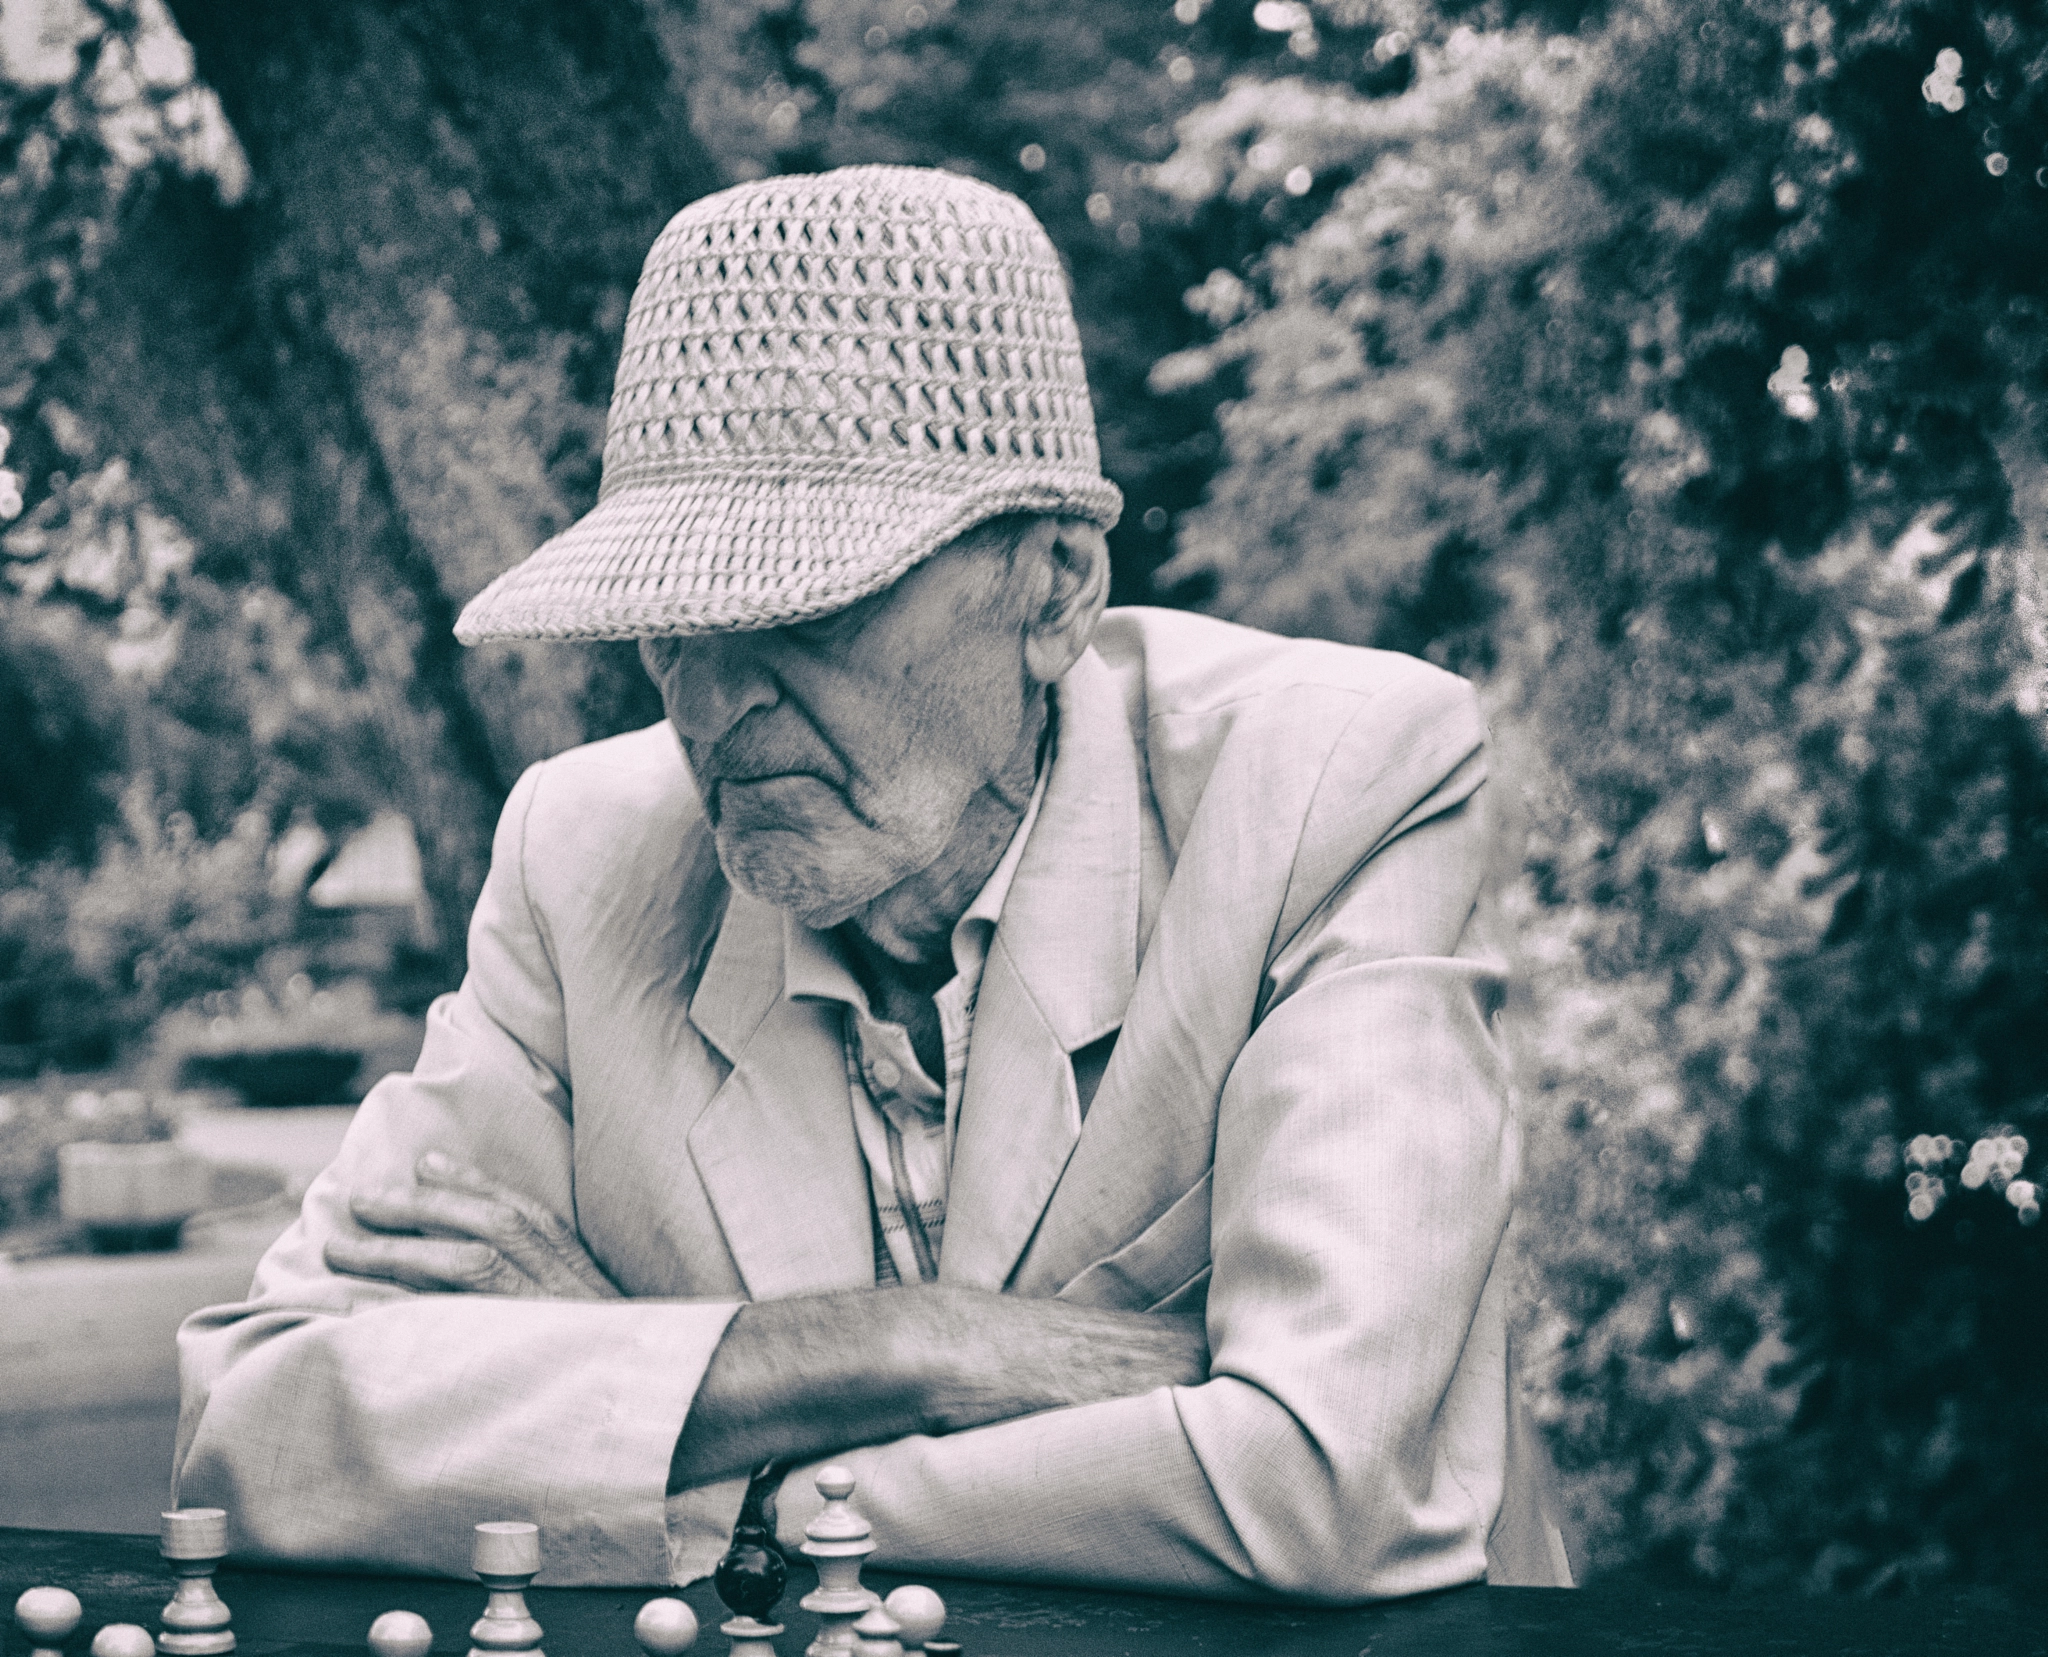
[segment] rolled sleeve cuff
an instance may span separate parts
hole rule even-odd
[[[665,1509],[669,1579],[673,1585],[684,1586],[709,1576],[729,1546],[749,1482],[745,1478],[733,1478],[676,1493],[667,1498]]]

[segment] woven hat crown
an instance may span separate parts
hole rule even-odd
[[[1103,478],[1079,343],[1058,257],[1041,225],[1017,198],[962,175],[903,167],[860,167],[746,183],[686,206],[655,241],[632,299],[610,410],[598,507],[474,598],[456,625],[464,642],[503,637],[599,639],[776,626],[839,609],[877,590],[978,522],[1009,511],[1045,511],[1113,525],[1121,493]]]

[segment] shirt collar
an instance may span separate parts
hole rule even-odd
[[[1050,739],[1046,756],[1040,764],[1032,794],[1024,814],[1003,855],[983,887],[952,930],[952,948],[957,970],[964,970],[963,949],[972,947],[976,961],[985,953],[987,934],[997,923],[1025,852],[1026,844],[1039,817],[1053,761]],[[967,941],[977,927],[982,935],[971,944]]]

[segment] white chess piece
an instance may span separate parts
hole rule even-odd
[[[899,1638],[902,1626],[888,1610],[885,1603],[877,1601],[853,1624],[857,1657],[905,1657],[905,1649]]]
[[[374,1657],[427,1657],[432,1645],[432,1629],[423,1617],[408,1610],[391,1610],[380,1615],[372,1623],[367,1638],[368,1648]]]
[[[539,1527],[529,1522],[500,1521],[477,1524],[473,1547],[473,1571],[491,1591],[484,1614],[471,1628],[472,1649],[468,1657],[501,1657],[505,1654],[518,1654],[522,1657],[543,1657],[540,1645],[543,1629],[529,1612],[522,1593],[540,1569]]]
[[[674,1597],[660,1597],[647,1601],[636,1616],[633,1626],[634,1638],[647,1657],[678,1657],[693,1645],[699,1632],[698,1618],[688,1604]]]
[[[18,1597],[14,1611],[16,1625],[33,1647],[30,1657],[61,1657],[61,1647],[82,1621],[82,1605],[77,1596],[68,1589],[47,1587],[30,1587]]]
[[[231,1613],[214,1588],[213,1573],[228,1549],[227,1514],[220,1508],[184,1508],[161,1513],[160,1552],[178,1578],[174,1596],[160,1614],[164,1630],[157,1643],[167,1657],[222,1657],[236,1648],[236,1637],[230,1627]]]
[[[915,1584],[904,1584],[891,1591],[884,1601],[884,1606],[899,1625],[898,1639],[906,1652],[922,1651],[926,1644],[939,1636],[945,1624],[947,1609],[941,1597],[929,1587]]]
[[[800,1600],[800,1607],[821,1617],[821,1630],[806,1651],[806,1657],[855,1657],[858,1639],[852,1627],[879,1598],[859,1584],[862,1562],[875,1548],[868,1523],[847,1504],[857,1482],[846,1467],[833,1463],[820,1471],[814,1482],[826,1505],[806,1527],[801,1551],[815,1562],[819,1586]]]
[[[156,1657],[156,1642],[146,1629],[134,1624],[109,1624],[101,1629],[94,1638],[91,1647],[91,1657]]]
[[[780,1657],[772,1640],[784,1631],[784,1625],[764,1622],[745,1616],[736,1616],[721,1624],[720,1629],[731,1641],[728,1657]]]

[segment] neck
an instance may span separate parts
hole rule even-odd
[[[1035,700],[1016,747],[1003,769],[972,796],[948,845],[936,860],[855,913],[843,928],[864,968],[930,994],[951,976],[951,937],[954,927],[995,870],[1023,818],[1035,786],[1039,753],[1047,719],[1045,701]]]

